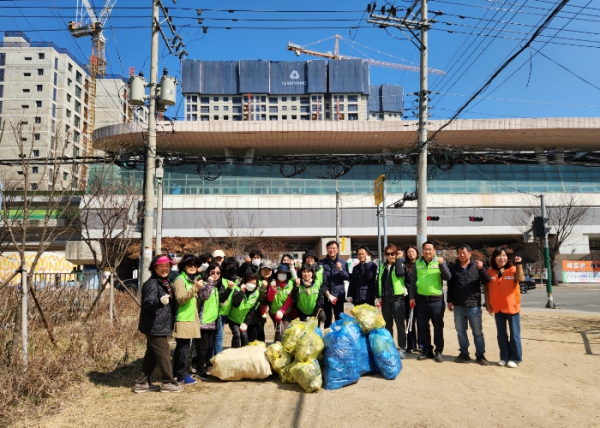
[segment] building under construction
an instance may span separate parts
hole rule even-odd
[[[355,59],[330,59],[332,60],[290,61],[244,60],[236,61],[211,61],[185,60],[182,67],[182,92],[185,97],[186,121],[315,121],[401,120],[403,112],[403,88],[396,85],[370,85],[369,65],[365,60]]]

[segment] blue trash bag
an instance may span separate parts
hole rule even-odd
[[[342,327],[340,326],[345,326],[352,337],[354,342],[357,354],[357,361],[356,361],[359,373],[361,376],[370,372],[377,372],[378,370],[372,357],[369,352],[368,336],[362,332],[360,325],[356,319],[341,312],[340,316],[341,318],[332,325],[332,329],[337,329]]]
[[[333,330],[323,338],[325,346],[323,356],[324,368],[323,372],[325,389],[330,390],[338,389],[358,381],[360,377],[356,361],[357,357],[356,349],[353,338],[344,324]]]
[[[396,378],[402,369],[402,365],[400,357],[392,336],[387,329],[383,328],[371,330],[369,337],[369,342],[371,351],[377,367],[385,379],[392,380]]]
[[[322,339],[323,337],[323,333],[321,329],[322,328],[316,327],[315,329],[315,333]]]

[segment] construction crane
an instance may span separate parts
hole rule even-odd
[[[68,22],[68,28],[73,37],[77,38],[91,36],[92,40],[92,52],[89,65],[90,81],[88,109],[89,113],[87,136],[87,142],[85,145],[86,156],[93,150],[93,146],[91,137],[94,130],[95,119],[96,85],[97,75],[102,76],[106,74],[106,69],[105,46],[106,40],[102,33],[103,28],[117,0],[106,0],[103,8],[97,16],[88,0],[77,0],[76,13],[75,21]],[[85,186],[85,180],[87,173],[86,169],[82,186]]]
[[[303,46],[288,42],[287,50],[294,52],[298,57],[301,54],[305,54],[324,58],[335,59],[361,59],[371,65],[415,72],[419,72],[420,68],[416,66],[407,65],[381,61],[370,59],[361,58],[343,55],[340,55],[339,50],[339,39],[343,39],[340,35],[336,35],[310,44],[315,44],[335,37],[334,52],[320,52],[307,49]],[[446,75],[444,71],[432,68],[428,68],[428,73],[439,75]],[[360,44],[367,49],[368,47]],[[351,42],[354,44],[359,44],[355,42]]]

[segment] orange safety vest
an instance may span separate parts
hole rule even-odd
[[[507,314],[516,314],[520,312],[520,305],[521,299],[519,282],[523,279],[523,269],[521,264],[505,269],[500,278],[497,270],[491,268],[487,271],[491,281],[487,284],[489,296],[489,302],[494,313],[501,312]]]

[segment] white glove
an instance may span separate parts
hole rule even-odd
[[[347,297],[346,300],[347,302],[351,303],[353,302],[353,298],[351,297]]]
[[[170,300],[170,295],[166,294],[160,298],[161,303],[164,305],[168,305]]]
[[[379,308],[380,306],[381,308],[382,303],[381,299],[377,298],[375,300],[375,306]]]
[[[278,311],[277,312],[275,318],[278,320],[282,320],[284,313],[280,310]]]
[[[242,323],[239,328],[239,329],[241,332],[245,332],[246,331],[248,326],[247,325],[246,323]]]

